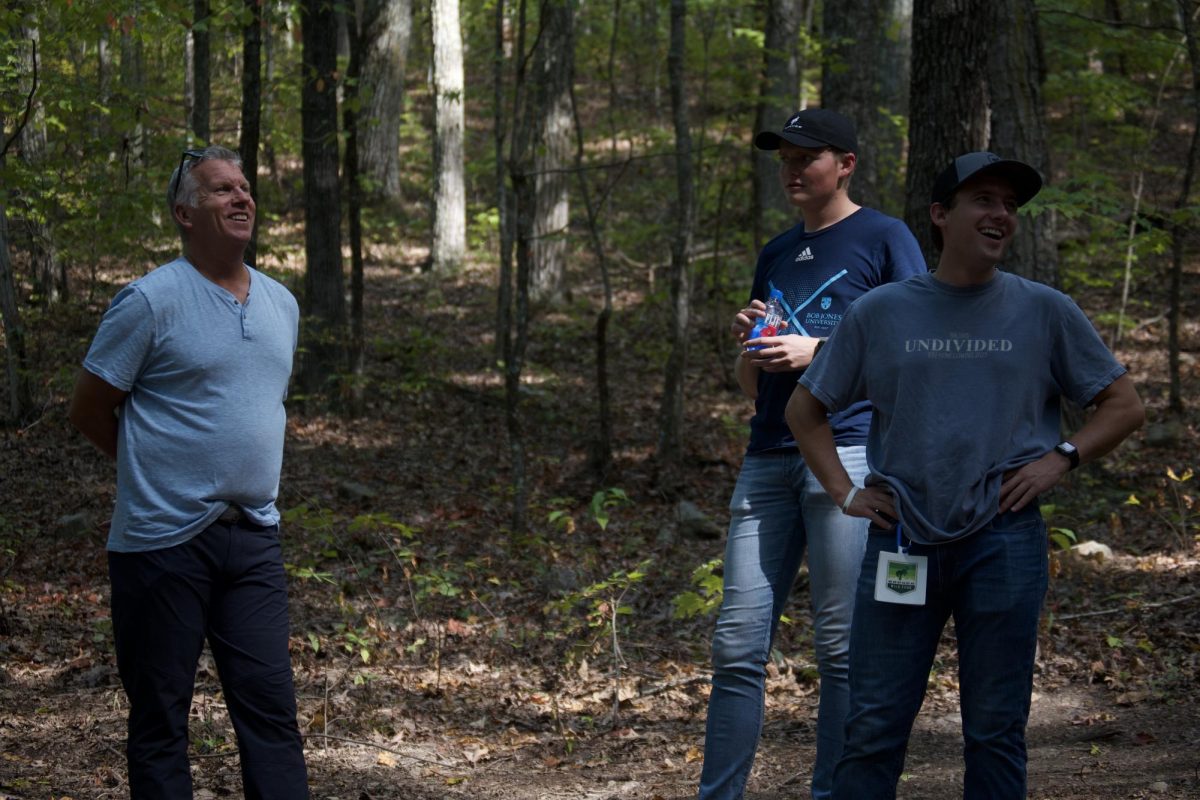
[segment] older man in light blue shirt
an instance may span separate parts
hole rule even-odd
[[[253,229],[256,207],[236,154],[222,147],[185,152],[168,186],[167,203],[183,240],[183,256],[150,272],[118,293],[104,317],[85,360],[72,399],[70,419],[91,442],[117,462],[117,499],[108,541],[114,636],[120,675],[130,702],[127,754],[132,798],[191,798],[187,722],[198,659],[206,637],[215,658],[239,746],[245,797],[290,800],[309,797],[288,647],[287,596],[276,507],[286,421],[284,405],[297,338],[298,306],[287,288],[242,262]]]

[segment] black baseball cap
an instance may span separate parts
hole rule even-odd
[[[931,194],[931,203],[940,203],[944,205],[967,180],[980,174],[994,174],[1007,179],[1015,191],[1018,206],[1024,205],[1039,192],[1043,184],[1042,176],[1035,168],[1018,160],[1004,159],[992,152],[980,151],[967,153],[956,158],[936,179]]]
[[[778,150],[782,140],[801,147],[818,148],[829,146],[844,152],[857,152],[858,146],[855,124],[847,117],[831,109],[809,108],[797,112],[788,118],[780,132],[762,131],[754,139],[755,147],[764,150]]]

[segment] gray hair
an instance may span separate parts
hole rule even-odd
[[[197,182],[191,174],[192,169],[198,164],[208,160],[218,160],[230,162],[240,169],[243,163],[240,155],[236,152],[218,145],[211,145],[201,149],[184,151],[179,164],[173,172],[168,183],[166,193],[167,210],[170,218],[180,227],[174,216],[175,205],[184,205],[192,208],[196,208],[198,189]]]

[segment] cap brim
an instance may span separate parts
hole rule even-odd
[[[975,172],[964,183],[978,176],[989,174],[998,175],[1008,180],[1012,185],[1015,193],[1018,206],[1022,206],[1039,193],[1043,185],[1043,178],[1037,170],[1021,161],[1011,160],[1001,160],[992,163]]]
[[[832,146],[827,143],[804,135],[792,132],[777,133],[772,131],[763,131],[756,135],[754,143],[757,148],[763,150],[779,150],[781,142],[785,141],[796,146],[810,148],[822,148]]]

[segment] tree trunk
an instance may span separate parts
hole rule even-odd
[[[568,87],[573,126],[576,140],[574,166],[586,214],[590,243],[601,277],[603,292],[603,306],[597,317],[595,330],[597,431],[590,453],[590,468],[599,481],[604,481],[612,462],[612,417],[608,373],[607,332],[613,311],[613,292],[608,261],[606,256],[599,213],[589,188],[587,172],[584,167],[585,144],[574,87],[574,73],[573,68]],[[614,95],[610,91],[609,97],[610,103]]]
[[[31,413],[33,405],[28,377],[29,367],[25,346],[24,329],[21,322],[16,283],[9,252],[7,219],[2,196],[0,194],[0,317],[5,331],[6,365],[9,393],[8,419],[15,424],[25,421]],[[3,168],[3,157],[0,157],[0,172]]]
[[[405,97],[405,72],[412,31],[412,0],[367,0],[363,3],[362,34],[363,38],[362,75],[363,120],[369,121],[359,131],[359,169],[366,183],[364,190],[372,196],[399,201],[401,197],[400,165],[399,161],[400,129]]]
[[[800,84],[799,28],[804,15],[803,6],[807,0],[768,0],[765,24],[762,72],[753,133],[778,129],[797,108]],[[780,182],[778,161],[773,153],[752,148],[753,167],[752,178],[752,219],[754,248],[757,252],[768,239],[794,222],[795,213],[784,193]]]
[[[965,152],[984,149],[989,139],[989,115],[987,89],[988,46],[991,16],[989,0],[914,0],[912,76],[910,95],[909,159],[907,176],[905,220],[916,236],[930,263],[936,264],[937,254],[932,242],[929,200],[935,177],[953,158]],[[947,62],[947,53],[954,53],[953,64]]]
[[[531,242],[533,236],[534,182],[532,175],[532,145],[535,135],[536,115],[529,100],[529,88],[525,65],[526,0],[520,0],[518,7],[517,52],[513,89],[512,131],[507,162],[512,189],[511,198],[515,282],[511,295],[511,328],[504,332],[505,417],[508,435],[513,494],[512,528],[518,532],[526,530],[528,494],[524,432],[520,411],[520,383],[528,337]]]
[[[133,109],[131,127],[125,132],[121,156],[123,164],[126,187],[138,180],[145,170],[146,163],[145,144],[145,131],[143,119],[145,95],[143,63],[143,45],[141,37],[135,36],[129,28],[121,26],[121,60],[120,65],[122,102]]]
[[[464,132],[464,88],[462,39],[458,0],[433,0],[431,8],[434,58],[433,75],[435,107],[434,171],[435,193],[433,235],[431,258],[434,270],[445,273],[457,272],[462,266],[466,252],[466,209],[463,140]]]
[[[1182,308],[1182,280],[1184,260],[1184,241],[1189,228],[1185,223],[1185,214],[1190,202],[1190,195],[1200,157],[1200,48],[1195,31],[1197,7],[1193,0],[1177,0],[1192,76],[1192,109],[1193,113],[1192,134],[1184,175],[1171,226],[1172,256],[1169,285],[1168,334],[1168,362],[1169,382],[1168,407],[1172,412],[1183,413],[1184,407],[1181,390],[1180,357],[1180,332]]]
[[[53,210],[49,198],[53,195],[35,184],[30,192],[23,193],[19,200],[24,212],[17,215],[22,219],[21,225],[27,237],[35,295],[44,302],[53,304],[66,299],[68,292],[66,264],[59,259],[50,222]],[[52,181],[54,177],[40,168],[47,151],[47,132],[45,106],[35,97],[26,123],[19,132],[18,141],[22,160],[31,167],[31,172],[40,181]],[[40,28],[31,22],[21,26],[21,75],[36,76],[40,73]],[[27,94],[28,90],[22,84],[20,93]]]
[[[262,7],[263,33],[264,88],[261,107],[262,111],[261,128],[263,132],[261,146],[266,169],[272,178],[278,181],[279,173],[273,135],[274,125],[274,92],[276,68],[276,30],[283,30],[286,36],[286,27],[276,22],[279,18],[278,12],[272,10],[273,0],[265,0]]]
[[[341,212],[338,168],[336,47],[337,27],[333,4],[325,0],[304,0],[302,7],[302,144],[305,209],[305,236],[307,267],[305,275],[305,314],[307,318],[307,352],[302,374],[302,385],[309,394],[323,393],[334,380],[345,362],[341,355],[346,318],[340,232]]]
[[[989,149],[1004,157],[1018,158],[1037,168],[1048,181],[1051,175],[1042,87],[1045,76],[1045,65],[1036,9],[1033,0],[996,0],[992,5],[992,36],[989,46],[989,88],[992,113]],[[1054,211],[1046,211],[1034,216],[1025,215],[1005,259],[1006,268],[1025,277],[1058,287],[1058,260],[1054,238],[1055,220]]]
[[[96,86],[98,98],[101,105],[107,106],[111,101],[111,87],[113,74],[112,55],[112,48],[110,42],[110,31],[106,28],[102,28],[97,34],[96,63]],[[107,125],[108,115],[96,113],[92,118],[97,121],[106,120],[100,130],[107,134],[109,129]]]
[[[839,111],[856,122],[859,142],[858,161],[850,191],[859,204],[900,213],[902,200],[896,176],[902,150],[901,134],[889,120],[889,114],[903,114],[907,84],[901,80],[906,68],[905,35],[895,33],[905,29],[899,0],[851,0],[841,3],[826,3],[824,11],[824,30],[827,50],[822,73],[822,105]],[[896,192],[891,197],[885,193],[886,187]]]
[[[494,12],[493,87],[493,141],[495,160],[496,201],[500,249],[494,358],[499,363],[505,362],[511,345],[511,325],[513,306],[513,261],[513,242],[510,195],[507,190],[508,170],[505,157],[507,121],[504,110],[505,104],[506,24],[506,0],[497,0]]]
[[[639,36],[643,45],[634,49],[634,70],[637,78],[635,82],[640,105],[649,112],[651,120],[656,124],[660,122],[663,116],[661,84],[661,66],[662,60],[659,40],[660,0],[640,0],[640,17]]]
[[[193,23],[191,31],[193,46],[193,105],[191,111],[190,127],[197,140],[204,144],[210,143],[210,115],[211,95],[210,72],[210,30],[212,19],[209,0],[193,0]]]
[[[688,125],[687,90],[685,83],[685,50],[686,0],[671,0],[670,44],[668,58],[668,72],[676,145],[676,171],[677,197],[675,213],[676,228],[672,246],[670,285],[670,328],[668,334],[671,347],[664,374],[664,389],[660,415],[660,432],[656,456],[660,467],[660,480],[670,485],[681,455],[690,304],[690,256],[694,223],[694,184],[692,164],[692,142]]]
[[[263,21],[261,14],[262,0],[244,0],[249,19],[243,30],[243,63],[242,86],[241,132],[239,148],[243,164],[243,172],[250,185],[251,194],[257,199],[258,154],[261,125],[261,97],[262,93],[261,60]],[[244,257],[247,263],[252,265],[256,263],[258,223],[256,218],[252,236]]]
[[[530,295],[533,304],[556,304],[562,300],[569,213],[568,176],[564,170],[570,158],[573,123],[571,110],[570,79],[574,69],[573,0],[549,0],[541,4],[540,33],[538,38],[534,82],[535,104],[539,117],[538,137],[534,158],[536,200]]]
[[[361,223],[362,191],[359,170],[359,145],[360,133],[358,105],[363,49],[363,28],[359,19],[351,18],[347,21],[349,56],[345,93],[344,122],[346,146],[344,158],[347,195],[348,229],[351,260],[351,294],[349,368],[350,380],[348,395],[350,413],[356,417],[364,412],[365,350],[364,299],[364,270]]]

